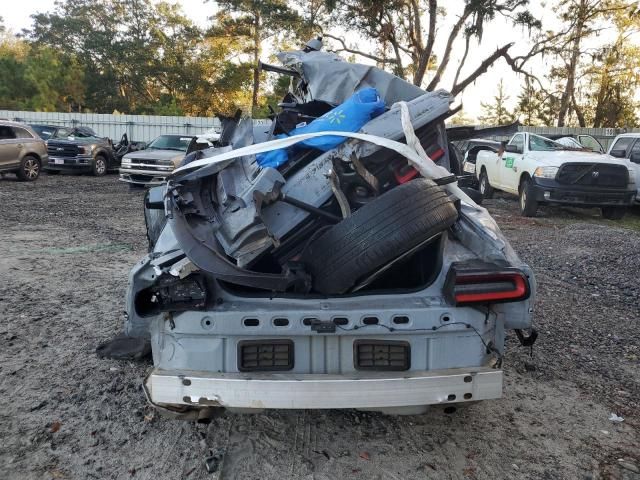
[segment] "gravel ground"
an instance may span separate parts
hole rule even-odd
[[[19,183],[9,176],[0,180],[0,395],[0,477],[21,479],[110,478],[159,479],[190,478],[282,479],[286,478],[429,479],[640,479],[640,381],[639,312],[640,218],[637,212],[618,223],[600,219],[595,210],[542,209],[537,219],[519,218],[515,197],[499,197],[486,203],[518,252],[535,270],[539,287],[535,323],[541,334],[532,355],[509,336],[505,364],[506,379],[503,399],[470,405],[448,416],[438,406],[421,416],[396,417],[352,411],[279,411],[253,415],[224,415],[207,426],[163,419],[146,405],[139,383],[152,364],[98,360],[94,353],[95,345],[120,331],[127,271],[146,251],[140,191],[131,192],[112,175],[102,178],[45,175],[35,183]],[[208,474],[203,466],[204,458],[216,454],[221,460],[216,473]],[[625,418],[621,424],[608,420],[612,411]]]

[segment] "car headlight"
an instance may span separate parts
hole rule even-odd
[[[78,153],[81,154],[85,154],[87,153],[87,149],[86,147],[78,146],[77,149]]]
[[[131,159],[129,158],[123,158],[121,162],[121,164],[131,164]]]
[[[543,167],[537,167],[534,172],[534,176],[537,177],[541,178],[554,179],[559,169],[558,167],[545,166]]]

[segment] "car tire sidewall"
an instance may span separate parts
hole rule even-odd
[[[601,211],[603,218],[610,220],[622,220],[626,213],[626,207],[617,207],[601,207]]]
[[[478,188],[483,197],[488,199],[492,197],[493,191],[492,187],[490,185],[489,181],[488,176],[485,169],[482,169],[480,176],[479,184]]]
[[[41,163],[39,159],[32,155],[25,155],[21,161],[19,169],[17,173],[18,178],[23,181],[34,181],[39,178],[42,168]],[[35,174],[34,172],[35,167]]]
[[[102,176],[106,175],[108,167],[107,163],[107,159],[101,154],[95,155],[92,165],[92,172],[94,176]]]
[[[538,206],[538,203],[535,198],[532,188],[531,179],[526,178],[521,181],[519,192],[519,209],[522,216],[529,217],[534,217],[536,214]]]

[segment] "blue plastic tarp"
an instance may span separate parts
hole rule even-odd
[[[305,126],[296,128],[290,132],[289,136],[326,131],[335,131],[356,132],[371,119],[384,112],[385,105],[375,88],[364,88],[354,94],[346,101]],[[323,151],[331,150],[345,141],[346,137],[325,136],[306,140],[291,148],[314,148]],[[281,149],[257,155],[256,160],[260,166],[276,168],[288,161],[288,153],[291,153],[292,149]],[[288,135],[282,134],[276,138],[282,138]]]

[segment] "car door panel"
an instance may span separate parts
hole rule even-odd
[[[524,153],[506,152],[503,153],[500,169],[499,179],[503,190],[512,193],[518,193],[518,180],[523,161]],[[525,134],[519,133],[512,138],[510,144],[520,147],[521,151],[524,152],[525,148]]]
[[[16,139],[13,130],[8,125],[0,125],[0,170],[5,170],[15,168],[19,163],[21,145],[18,139]]]

